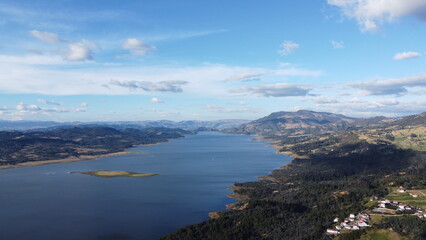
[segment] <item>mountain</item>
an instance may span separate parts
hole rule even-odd
[[[223,131],[227,133],[248,134],[268,136],[272,135],[276,136],[281,135],[295,134],[299,135],[308,134],[322,134],[337,131],[363,128],[382,127],[386,126],[398,120],[381,116],[368,118],[357,118],[349,117],[344,115],[325,112],[318,112],[306,110],[300,110],[296,112],[286,112],[284,111],[271,113],[270,115],[248,123],[235,128],[227,129]]]
[[[259,119],[240,126],[240,127],[224,130],[227,132],[233,133],[248,134],[263,135],[276,134],[280,132],[290,132],[301,131],[305,133],[313,133],[323,131],[328,131],[344,129],[354,124],[357,119],[338,114],[322,112],[317,112],[305,110],[301,110],[296,112],[277,112],[273,113],[268,116]]]
[[[215,130],[223,130],[223,129],[236,127],[242,124],[249,122],[248,120],[232,119],[225,120],[205,121],[198,121],[192,120],[175,122],[175,121],[164,120],[152,121],[129,121],[107,122],[89,122],[85,123],[81,122],[65,122],[43,121],[12,121],[0,120],[0,130],[11,130],[24,131],[38,129],[46,129],[48,130],[75,127],[75,126],[82,127],[87,127],[106,126],[118,129],[124,129],[129,128],[142,129],[155,127],[178,128],[186,130],[206,129]]]
[[[49,128],[52,127],[64,125],[73,125],[80,124],[77,122],[69,122],[63,123],[51,121],[16,121],[0,120],[0,130],[21,130],[21,131],[33,129]]]
[[[423,113],[400,118],[391,123],[391,125],[408,126],[425,125],[426,123],[426,112]]]

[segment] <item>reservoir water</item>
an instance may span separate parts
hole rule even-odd
[[[276,154],[274,148],[268,147],[266,143],[252,140],[252,136],[230,135],[215,133],[202,133],[156,145],[137,147],[129,151],[149,153],[145,155],[126,155],[103,158],[97,160],[55,164],[0,170],[0,239],[9,240],[48,240],[52,239],[71,240],[146,240],[157,239],[184,226],[207,220],[209,211],[225,210],[225,205],[236,201],[225,196],[233,192],[226,189],[236,182],[256,181],[258,176],[265,175],[270,171],[284,165],[292,159],[288,156]],[[79,174],[67,174],[73,171],[93,171],[95,170],[119,170],[160,174],[154,177],[142,178],[101,178]]]

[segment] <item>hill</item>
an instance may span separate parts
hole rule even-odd
[[[226,129],[225,131],[229,133],[250,134],[266,136],[270,135],[289,134],[295,133],[299,134],[316,134],[333,131],[343,130],[355,125],[358,121],[360,123],[359,119],[357,119],[338,114],[322,112],[317,112],[305,110],[301,110],[296,112],[276,112],[267,116],[232,129]],[[378,119],[374,122],[380,121]]]
[[[72,127],[74,128],[58,129],[51,131],[17,132],[0,131],[0,166],[5,165],[14,165],[29,162],[75,158],[93,156],[121,152],[136,145],[149,144],[164,142],[170,139],[182,137],[190,132],[185,130],[164,128],[128,129],[118,130],[114,128],[106,127]]]

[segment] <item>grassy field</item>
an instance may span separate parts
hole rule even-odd
[[[376,129],[363,131],[359,134],[359,138],[365,140],[370,143],[374,143],[378,141],[386,141],[391,143],[403,149],[412,149],[418,151],[426,151],[426,126],[410,126],[400,129],[395,129],[395,127],[388,128],[383,130],[378,130]]]
[[[139,173],[123,171],[114,171],[98,170],[100,171],[81,172],[75,172],[78,173],[94,176],[99,177],[111,178],[109,177],[149,177],[154,176],[159,174],[145,173]]]
[[[424,126],[413,126],[415,127],[410,127],[393,131],[392,130],[392,134],[395,138],[395,144],[401,147],[401,148],[417,150],[418,151],[426,151],[426,127]]]
[[[401,236],[397,233],[394,232],[390,230],[386,230],[382,229],[378,230],[379,229],[375,229],[367,232],[368,233],[364,235],[359,239],[362,240],[409,240],[409,238]]]
[[[407,190],[407,193],[398,193],[396,190],[399,188],[391,188],[391,192],[390,193],[386,198],[390,200],[396,201],[410,205],[415,206],[417,206],[421,208],[426,208],[426,190]],[[409,193],[415,194],[419,196],[420,197],[415,198],[409,195]]]

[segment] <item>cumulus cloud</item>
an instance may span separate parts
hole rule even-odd
[[[338,49],[346,47],[344,46],[344,42],[342,41],[338,41],[332,40],[330,41],[332,45],[335,49]]]
[[[168,81],[161,81],[156,83],[148,81],[125,81],[111,80],[108,84],[135,90],[138,89],[142,89],[146,91],[173,92],[183,92],[182,86],[187,84],[189,82],[180,80]]]
[[[122,45],[123,49],[129,50],[132,55],[136,55],[141,56],[145,55],[151,51],[157,50],[156,49],[156,47],[147,44],[134,38],[130,38],[125,41],[124,41]]]
[[[248,82],[249,81],[259,81],[261,76],[265,74],[263,73],[240,73],[242,74],[237,74],[232,76],[225,80],[225,81],[229,82],[238,81]]]
[[[68,46],[68,50],[64,58],[69,61],[79,61],[92,60],[93,58],[93,51],[98,49],[99,47],[94,43],[90,41],[84,39],[79,42],[69,44]]]
[[[164,103],[164,100],[163,100],[159,98],[154,97],[150,99],[150,102],[153,103]]]
[[[301,96],[305,96],[309,93],[310,89],[304,86],[294,84],[282,83],[274,84],[256,86],[252,86],[242,87],[232,90],[232,92],[237,93],[250,93],[255,96],[262,97],[278,97]]]
[[[327,0],[328,4],[339,7],[345,16],[356,20],[363,31],[376,31],[380,28],[378,25],[384,22],[391,22],[403,16],[412,15],[419,17],[424,18],[426,9],[426,1],[422,0]]]
[[[63,40],[60,39],[58,35],[53,33],[47,32],[43,32],[35,30],[32,30],[28,32],[34,37],[44,42],[55,44],[53,43],[59,43],[63,41]]]
[[[362,90],[365,95],[401,95],[407,92],[407,87],[426,87],[426,73],[421,75],[411,76],[407,77],[391,79],[379,80],[370,81],[366,82],[352,83],[347,86]]]
[[[60,103],[55,101],[43,99],[37,99],[37,102],[48,105],[57,105],[59,106],[64,104],[62,103]]]
[[[415,58],[420,57],[421,54],[417,52],[407,51],[409,52],[404,52],[398,53],[392,58],[395,60],[401,60]]]
[[[285,41],[281,44],[280,49],[278,52],[280,55],[285,56],[289,55],[295,51],[300,48],[300,45],[291,41]]]
[[[90,105],[89,104],[85,102],[84,102],[80,103],[81,108],[82,107],[86,107]]]

